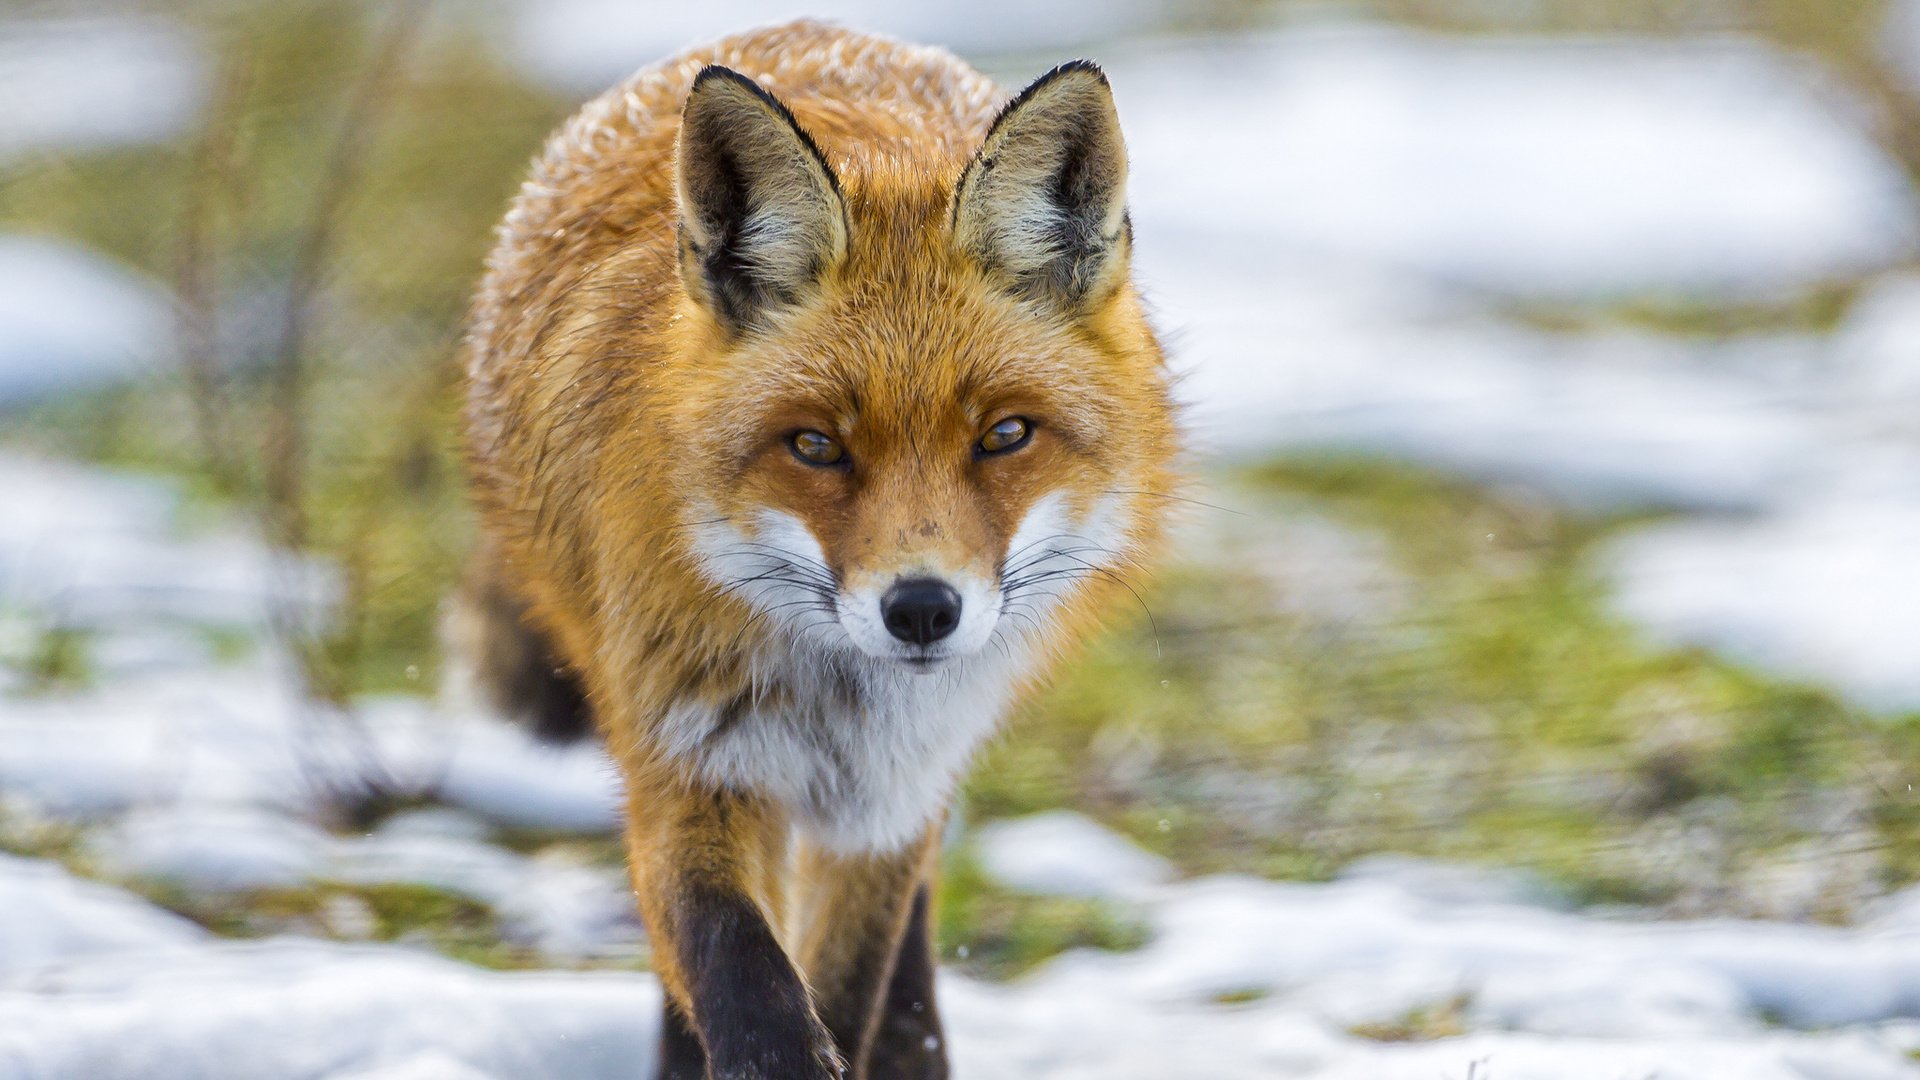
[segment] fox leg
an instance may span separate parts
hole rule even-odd
[[[880,1015],[867,1062],[869,1080],[947,1080],[949,1074],[944,1035],[934,996],[935,963],[931,930],[931,880],[923,880],[914,895],[906,929],[899,946],[887,994],[880,1006]]]
[[[923,893],[938,832],[932,829],[921,841],[896,854],[881,856],[839,856],[813,848],[802,851],[802,881],[809,883],[809,895],[798,898],[804,906],[801,925],[804,936],[798,954],[814,992],[818,1013],[832,1033],[854,1080],[895,1080],[895,1073],[868,1065],[893,982],[917,896]]]
[[[698,1059],[703,1056],[707,1080],[840,1080],[845,1076],[831,1034],[815,1013],[801,977],[781,947],[766,912],[779,910],[778,880],[784,863],[786,822],[763,802],[730,795],[683,791],[669,794],[652,787],[631,797],[628,842],[641,909],[652,942],[654,962],[669,1001],[662,1037],[661,1076],[673,1080],[700,1080]]]
[[[659,1064],[654,1080],[706,1080],[707,1074],[706,1054],[694,1029],[670,995],[663,995]]]

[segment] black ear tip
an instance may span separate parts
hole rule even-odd
[[[797,127],[797,122],[790,109],[771,92],[754,79],[735,69],[720,64],[709,64],[700,70],[690,87],[688,101],[692,102],[699,96],[703,88],[711,83],[720,82],[744,92],[775,113]]]
[[[1107,75],[1099,64],[1091,60],[1083,58],[1076,58],[1059,64],[1035,80],[1035,85],[1046,83],[1058,78],[1077,74],[1090,75],[1103,85],[1110,85]]]
[[[1101,90],[1111,93],[1111,86],[1103,69],[1093,61],[1083,58],[1070,60],[1057,65],[1031,82],[1003,107],[992,126],[996,128],[1019,108],[1047,91],[1056,84],[1069,81],[1083,81],[1090,77]]]
[[[749,85],[755,85],[746,76],[734,69],[720,64],[708,64],[699,71],[692,82],[692,89],[697,90],[709,82],[717,79],[728,80]]]
[[[776,98],[752,78],[735,69],[717,64],[709,64],[699,71],[689,88],[689,101],[700,97],[704,91],[710,93],[724,88],[745,93],[751,97],[785,111]]]

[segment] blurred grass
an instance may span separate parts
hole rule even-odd
[[[973,775],[968,813],[982,819],[1066,806],[1093,814],[1194,873],[1228,870],[1318,879],[1369,853],[1391,851],[1533,868],[1580,901],[1653,903],[1671,910],[1844,918],[1879,890],[1920,879],[1920,806],[1900,779],[1920,763],[1920,722],[1871,720],[1821,694],[1692,653],[1651,649],[1609,615],[1588,556],[1631,518],[1581,518],[1527,497],[1380,462],[1300,457],[1217,480],[1258,511],[1241,532],[1318,518],[1380,543],[1398,591],[1383,611],[1302,612],[1299,573],[1276,579],[1264,561],[1288,555],[1253,543],[1175,564],[1146,595],[1158,632],[1129,616],[1024,712]],[[454,341],[494,225],[544,134],[572,108],[509,71],[473,30],[441,18],[405,65],[336,227],[309,345],[303,504],[311,549],[346,569],[346,616],[320,654],[342,695],[432,687],[437,678],[436,614],[470,536],[456,446]],[[0,421],[0,437],[69,456],[178,477],[198,510],[264,512],[263,451],[276,427],[271,374],[284,298],[352,91],[376,50],[385,7],[329,2],[175,7],[213,43],[229,97],[209,124],[232,123],[215,169],[192,143],[41,159],[0,174],[0,228],[69,236],[169,280],[182,262],[182,222],[196,189],[210,200],[224,434],[243,468],[215,470],[193,433],[197,409],[179,378],[103,392]],[[1878,58],[1862,59],[1883,4],[1575,2],[1475,5],[1389,0],[1380,11],[1439,29],[1681,32],[1751,25],[1826,63],[1860,92],[1902,116]],[[985,975],[1010,976],[1067,947],[1129,948],[1142,934],[1126,913],[1099,904],[1023,897],[992,885],[964,849],[952,857],[941,896],[944,955]],[[176,896],[169,902],[228,933],[257,933],[294,925],[332,934],[323,913],[364,905],[376,937],[424,934],[446,951],[509,967],[525,957],[491,950],[492,923],[445,897],[316,889],[214,906]],[[1609,310],[1515,311],[1517,317],[1573,332],[1617,324],[1684,335],[1829,328],[1852,299],[1854,283],[1836,282],[1764,308],[1726,308],[1679,297],[1638,299]],[[79,643],[49,636],[37,662],[53,687],[86,677]],[[1420,1037],[1446,1018],[1413,1017],[1385,1037]],[[556,838],[520,836],[516,849],[539,849]]]
[[[456,959],[503,971],[548,966],[536,950],[506,942],[492,909],[479,901],[431,886],[401,883],[368,884],[322,883],[304,887],[272,888],[213,895],[150,881],[133,881],[125,884],[157,904],[227,937],[258,938],[290,933],[351,941],[397,942],[424,946]]]

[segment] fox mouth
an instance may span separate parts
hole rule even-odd
[[[970,653],[946,647],[945,643],[919,645],[891,640],[874,647],[863,640],[856,630],[843,624],[842,628],[847,634],[848,644],[871,661],[882,665],[894,667],[916,674],[930,674],[944,669],[966,658]]]

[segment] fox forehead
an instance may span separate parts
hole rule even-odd
[[[969,428],[992,422],[1011,412],[1045,410],[1052,425],[1084,442],[1098,441],[1103,423],[1101,404],[1114,399],[1122,381],[1154,379],[1154,371],[1130,374],[1083,331],[1022,304],[963,267],[948,267],[937,252],[915,259],[898,257],[890,264],[854,258],[827,282],[816,302],[793,313],[772,330],[746,338],[705,362],[705,423],[740,438],[755,438],[766,421],[801,421],[844,438],[923,434],[955,424]]]

